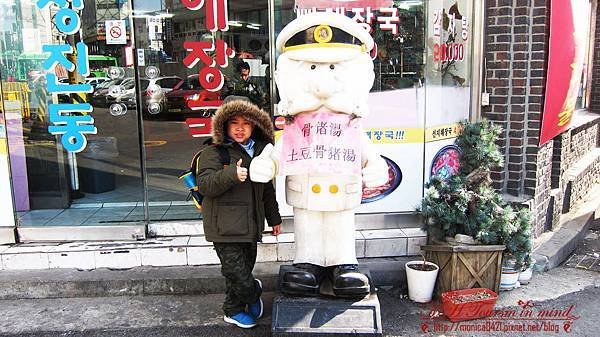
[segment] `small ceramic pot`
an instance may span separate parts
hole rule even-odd
[[[502,270],[500,284],[500,290],[511,290],[520,286],[519,279],[519,272],[513,268],[507,267],[503,267]]]
[[[528,284],[532,276],[532,268],[530,267],[526,269],[519,274],[519,278],[518,279],[520,284]]]
[[[436,264],[427,261],[426,264],[434,266],[436,269],[432,271],[423,271],[410,268],[409,265],[416,264],[422,264],[422,261],[409,261],[405,265],[407,276],[409,299],[419,303],[426,303],[431,301],[436,280],[438,274],[439,268]]]

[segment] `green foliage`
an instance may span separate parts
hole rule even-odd
[[[461,159],[461,174],[467,175],[478,168],[489,171],[491,168],[503,166],[503,158],[495,142],[501,132],[501,128],[486,120],[475,123],[462,122],[461,126],[463,130],[461,134],[456,140],[456,145],[462,150]]]
[[[516,259],[516,268],[529,264],[531,250],[530,231],[530,213],[526,208],[516,211],[502,199],[501,195],[491,187],[489,175],[492,168],[503,165],[503,158],[495,142],[501,132],[500,128],[485,120],[476,123],[462,122],[463,131],[455,140],[461,151],[460,161],[461,167],[458,174],[446,180],[433,176],[427,186],[420,210],[425,219],[424,227],[431,237],[439,240],[459,234],[469,235],[483,244],[506,244],[506,252]]]

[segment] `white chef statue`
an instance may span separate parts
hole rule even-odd
[[[294,209],[294,236],[296,246],[294,268],[283,276],[283,290],[288,293],[304,295],[318,295],[321,281],[326,277],[330,278],[334,294],[338,296],[363,296],[369,293],[369,279],[357,269],[358,263],[355,251],[355,219],[354,208],[360,205],[363,184],[368,187],[382,186],[388,179],[388,167],[383,158],[375,152],[361,125],[361,117],[368,115],[367,97],[374,80],[373,63],[369,54],[374,44],[372,37],[357,23],[343,15],[331,13],[313,13],[299,17],[284,27],[277,39],[276,46],[279,53],[275,77],[281,100],[278,105],[279,113],[287,118],[283,133],[274,147],[265,148],[261,155],[255,158],[250,164],[250,180],[257,182],[269,182],[277,172],[286,176],[286,201]]]

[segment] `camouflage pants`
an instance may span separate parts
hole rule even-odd
[[[261,290],[253,277],[252,272],[256,260],[257,248],[257,243],[224,243],[214,242],[213,244],[221,263],[221,271],[226,280],[226,297],[222,308],[225,314],[230,317],[233,315],[245,310],[247,304],[255,303],[261,297]]]

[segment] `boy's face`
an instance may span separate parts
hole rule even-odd
[[[229,119],[228,126],[228,136],[236,142],[243,144],[247,144],[248,141],[252,133],[253,129],[253,125],[249,121],[244,118],[240,116],[235,116]]]

